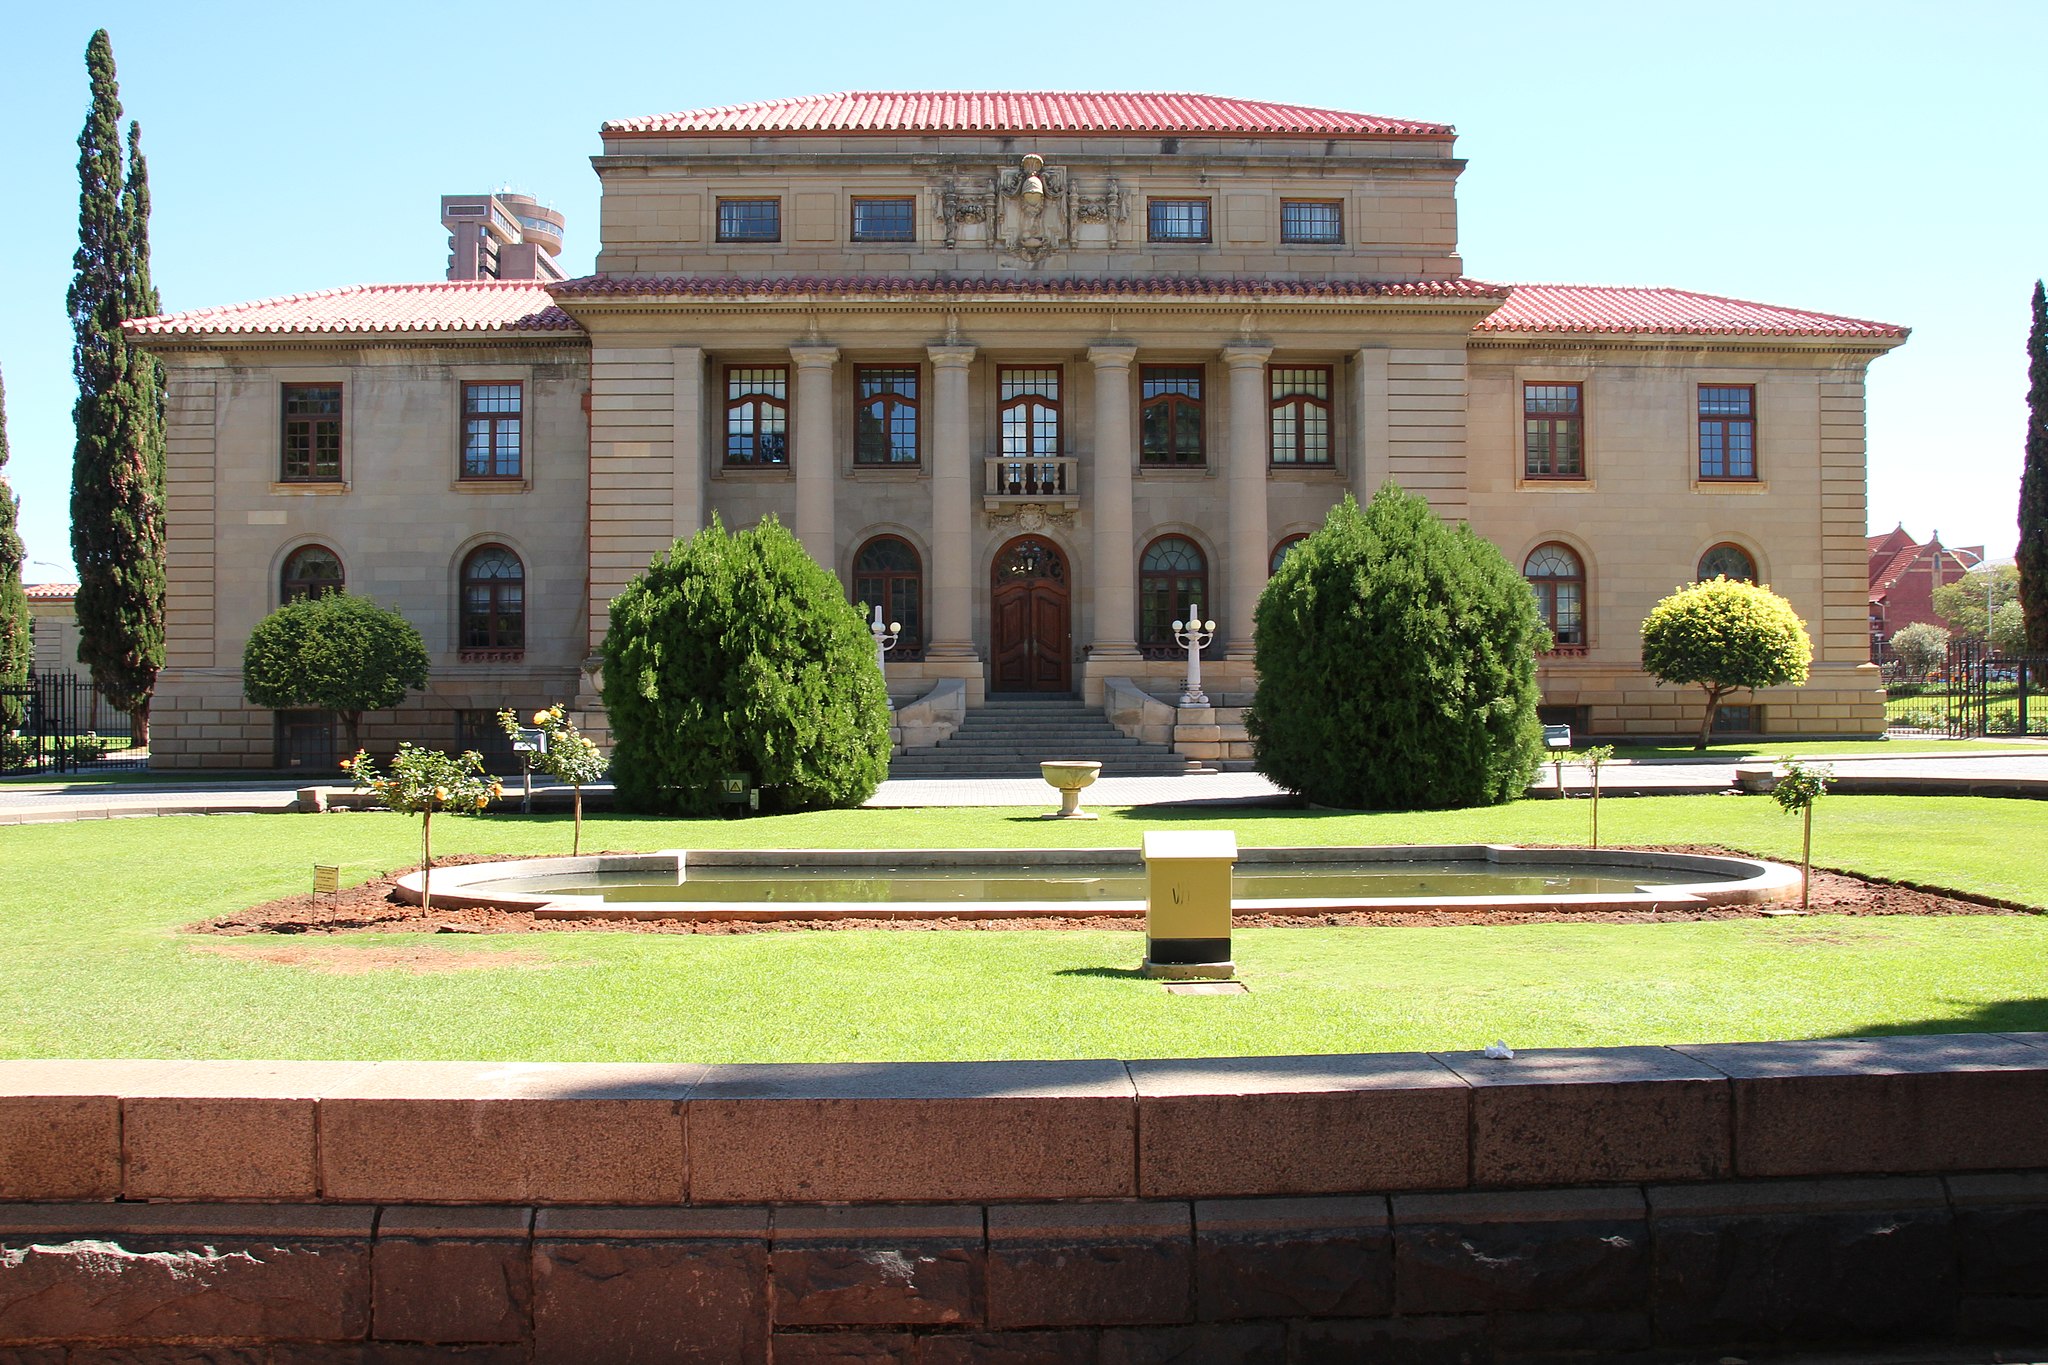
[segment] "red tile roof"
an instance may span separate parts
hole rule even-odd
[[[1017,91],[1013,92],[888,92],[858,91],[790,98],[607,121],[600,130],[607,134],[893,133],[967,135],[989,132],[1209,134],[1345,137],[1451,137],[1452,126],[1303,106],[1187,93]]]
[[[646,277],[585,276],[554,285],[551,292],[564,299],[612,296],[678,296],[730,299],[797,296],[1002,296],[1109,297],[1416,298],[1496,299],[1504,297],[1504,287],[1466,278],[1410,282],[1349,279],[1292,281],[1214,276],[1074,277],[1008,275],[991,277],[855,276],[787,277],[710,276]]]
[[[1480,333],[1557,333],[1739,335],[1855,338],[1904,340],[1909,330],[1901,326],[1674,289],[1583,285],[1515,284],[1506,304],[1474,328]]]
[[[350,286],[332,290],[286,296],[133,320],[125,326],[131,334],[143,336],[332,333],[564,332],[580,330],[537,282],[464,281]]]
[[[27,598],[32,601],[68,601],[74,599],[78,590],[78,583],[55,582],[24,584],[24,591]]]

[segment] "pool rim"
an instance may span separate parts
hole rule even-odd
[[[1036,865],[1131,864],[1143,868],[1138,850],[1129,848],[1060,849],[849,850],[839,849],[660,850],[654,852],[512,859],[437,868],[431,883],[435,908],[530,912],[540,919],[741,921],[994,919],[1017,918],[1126,918],[1145,915],[1144,900],[952,902],[608,902],[597,896],[558,896],[489,890],[488,883],[520,876],[586,877],[605,872],[681,872],[688,867],[870,868],[884,866],[992,866],[1027,861]],[[1527,913],[1675,912],[1775,905],[1800,896],[1799,869],[1747,855],[1690,853],[1649,849],[1540,848],[1508,844],[1242,847],[1238,863],[1466,861],[1531,865],[1569,863],[1718,874],[1714,881],[1669,884],[1631,892],[1538,896],[1309,897],[1236,899],[1236,914],[1318,916],[1348,912],[1484,910]],[[423,875],[417,870],[398,879],[398,900],[421,904]]]

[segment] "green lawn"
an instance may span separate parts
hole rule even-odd
[[[389,814],[192,817],[0,827],[0,1056],[329,1057],[802,1060],[1241,1054],[1472,1047],[1502,1036],[1519,1046],[1771,1038],[1871,1032],[2048,1027],[2048,917],[1748,920],[1630,926],[1565,924],[1479,928],[1241,930],[1235,943],[1250,997],[1171,997],[1133,973],[1141,943],[1133,932],[862,932],[681,936],[599,933],[222,938],[182,934],[184,923],[307,887],[314,861],[341,862],[354,880],[412,860],[417,824]],[[1094,825],[1039,822],[1035,812],[971,809],[876,810],[726,822],[592,819],[587,843],[619,849],[686,847],[1134,846],[1145,828],[1231,827],[1245,844],[1578,840],[1585,830],[1583,801],[1416,815],[1308,813],[1275,809],[1106,811]],[[1818,810],[1815,855],[1825,864],[2048,906],[2048,821],[2048,803],[1975,799],[1829,797]],[[1604,802],[1601,822],[1607,842],[1711,842],[1796,857],[1799,825],[1763,798],[1677,797]],[[438,823],[437,850],[516,853],[567,849],[567,817],[499,817]],[[278,951],[312,953],[312,964],[253,959]]]
[[[1955,755],[1998,753],[2048,753],[2048,745],[2016,738],[2003,740],[1949,739],[1934,737],[1825,740],[1770,740],[1714,741],[1704,753],[1694,751],[1690,740],[1616,745],[1616,757],[1631,759],[1687,759],[1709,762],[1728,762],[1781,757],[1812,758],[1853,757],[1901,757],[1932,754]]]

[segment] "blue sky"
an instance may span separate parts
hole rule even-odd
[[[588,270],[595,245],[597,125],[606,118],[850,88],[1192,89],[1454,123],[1460,131],[1462,248],[1469,274],[1489,280],[1664,284],[1908,324],[1914,338],[1872,368],[1870,521],[2011,554],[2020,470],[2028,290],[2048,269],[2048,98],[2038,65],[2048,46],[2048,4],[1825,2],[1432,4],[914,5],[685,5],[606,0],[602,35],[566,5],[359,2],[341,6],[154,2],[11,6],[0,54],[0,169],[10,275],[0,302],[0,359],[31,580],[69,578],[70,337],[64,302],[76,232],[75,140],[88,105],[83,50],[95,26],[111,30],[127,112],[141,121],[152,178],[154,271],[168,310],[362,282],[437,278],[446,252],[437,196],[511,185],[568,213],[567,267]]]

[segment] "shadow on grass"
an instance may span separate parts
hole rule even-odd
[[[2048,1032],[2048,997],[1987,1002],[1959,1009],[1957,1013],[1943,1017],[1906,1020],[1883,1020],[1821,1036],[1837,1038],[1850,1038],[1924,1034],[1971,1033]]]
[[[1137,981],[1149,979],[1144,977],[1141,968],[1084,967],[1061,969],[1053,974],[1068,977],[1088,977]]]

